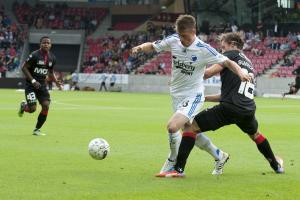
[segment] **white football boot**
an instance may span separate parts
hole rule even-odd
[[[40,129],[34,129],[33,134],[35,136],[45,136],[46,134],[41,132]]]
[[[161,174],[171,170],[172,169],[173,169],[176,163],[176,161],[173,161],[168,158],[165,162],[159,173]]]
[[[279,174],[280,174],[284,173],[283,160],[283,159],[278,156],[275,156],[276,159],[279,165],[277,170],[275,172]]]
[[[225,164],[229,159],[229,154],[225,152],[221,151],[222,154],[221,159],[217,160],[216,161],[214,170],[212,171],[212,175],[221,175],[223,173],[223,169]]]

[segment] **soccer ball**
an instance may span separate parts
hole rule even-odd
[[[91,140],[88,146],[88,150],[91,157],[97,160],[101,160],[105,158],[108,154],[110,150],[110,147],[107,141],[101,138],[96,138],[92,140]]]

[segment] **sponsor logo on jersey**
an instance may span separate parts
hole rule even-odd
[[[34,69],[34,73],[35,73],[43,75],[47,75],[48,71],[48,69],[42,68],[36,68]]]
[[[191,65],[186,64],[182,61],[178,60],[173,60],[173,64],[175,68],[181,69],[181,73],[188,75],[192,75],[195,69],[195,67]]]

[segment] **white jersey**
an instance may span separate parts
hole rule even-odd
[[[203,82],[203,78],[206,66],[218,63],[223,63],[228,58],[219,53],[213,48],[196,37],[195,41],[188,47],[184,47],[181,42],[177,33],[165,38],[165,39],[157,41],[152,43],[154,48],[157,52],[166,51],[170,51],[172,55],[172,74],[170,86],[170,94],[175,97],[179,97],[188,96],[195,94],[203,94],[204,90]]]

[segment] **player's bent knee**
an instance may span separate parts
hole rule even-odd
[[[170,122],[167,126],[167,129],[169,133],[174,133],[178,131],[179,129],[176,125],[176,124],[171,122],[171,124]]]

